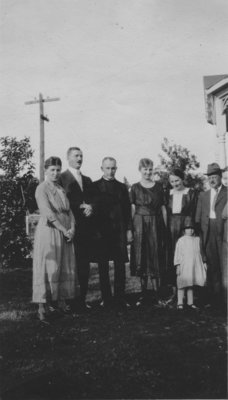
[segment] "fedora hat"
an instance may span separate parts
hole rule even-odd
[[[217,163],[211,163],[213,164],[209,164],[207,168],[207,173],[204,175],[210,176],[208,175],[221,174],[222,171],[220,167]]]
[[[184,221],[184,225],[183,228],[185,229],[190,228],[194,229],[195,228],[194,223],[191,217],[190,216],[186,216]]]

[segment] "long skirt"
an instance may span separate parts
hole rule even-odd
[[[171,285],[176,286],[176,273],[174,265],[174,259],[175,249],[177,241],[182,235],[183,226],[185,218],[186,217],[182,215],[176,214],[170,216],[168,222],[168,226],[167,245],[168,253],[165,278],[165,283]]]
[[[131,262],[135,265],[138,270],[139,267],[138,276],[149,276],[153,278],[160,278],[159,263],[158,234],[157,223],[157,216],[144,216],[135,214],[133,221],[134,233],[134,240],[133,245],[134,247],[131,253],[132,257],[134,257]]]
[[[50,225],[48,225],[46,219],[41,217],[37,227],[34,244],[33,267],[33,302],[38,303],[45,303],[49,300],[55,301],[74,298],[78,290],[78,280],[76,271],[74,247],[73,242],[67,242],[63,235],[64,234]],[[68,230],[70,227],[70,222],[67,215],[61,215],[63,224]]]

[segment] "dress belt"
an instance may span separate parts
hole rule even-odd
[[[148,210],[144,208],[138,209],[136,208],[135,214],[137,215],[146,216],[156,216],[156,214],[151,212]]]

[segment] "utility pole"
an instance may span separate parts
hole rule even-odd
[[[40,92],[39,96],[39,100],[35,99],[36,100],[32,101],[25,102],[25,106],[26,105],[36,104],[39,103],[40,109],[39,119],[40,121],[40,182],[44,181],[44,170],[45,150],[45,142],[44,125],[44,121],[49,122],[49,121],[48,117],[44,115],[44,107],[43,103],[46,102],[57,101],[61,99],[59,98],[51,98],[47,97],[45,100]]]

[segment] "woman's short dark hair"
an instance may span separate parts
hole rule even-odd
[[[143,168],[152,167],[153,169],[153,161],[151,159],[147,158],[143,158],[139,161],[139,165],[138,169],[141,170],[141,168]]]
[[[51,156],[53,157],[49,157],[45,162],[44,167],[46,169],[51,166],[58,166],[62,167],[62,163],[60,158],[58,157],[57,157]]]
[[[185,176],[184,177],[184,172],[180,169],[178,168],[173,169],[170,173],[170,175],[176,176],[180,178],[182,180],[184,180]]]

